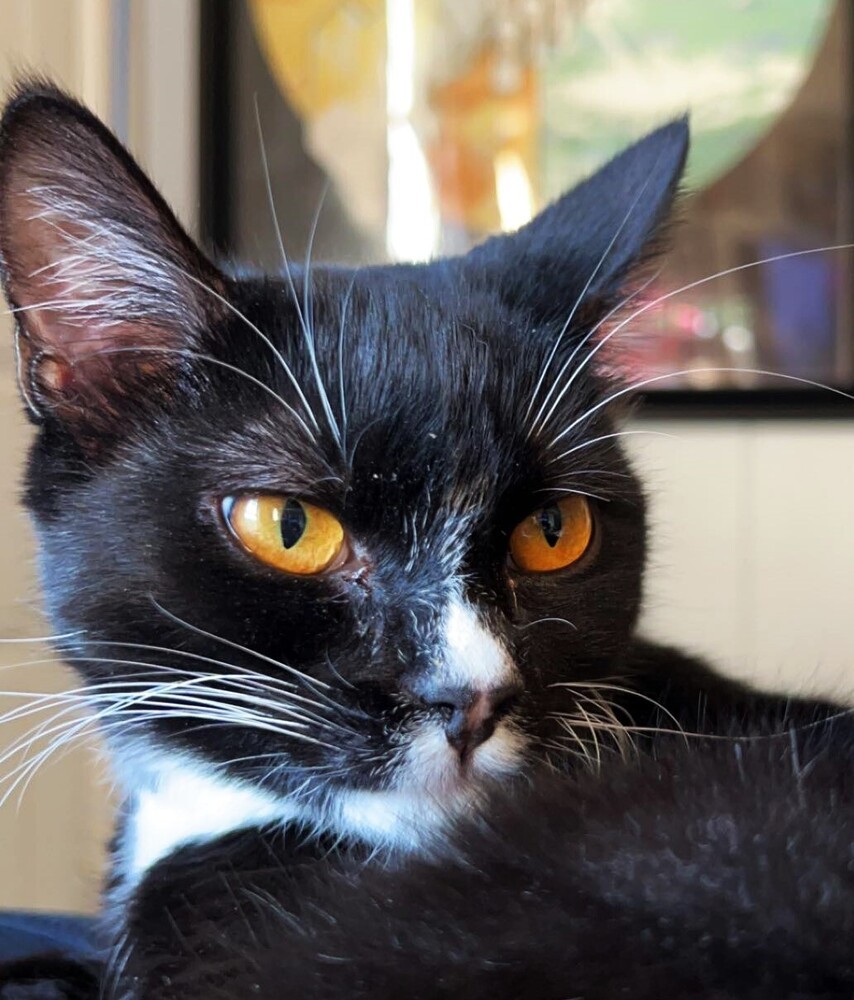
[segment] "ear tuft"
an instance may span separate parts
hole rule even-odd
[[[177,355],[168,353],[187,348],[218,310],[216,294],[222,279],[187,236],[162,198],[111,132],[80,104],[42,80],[19,84],[0,121],[0,266],[7,296],[18,317],[19,370],[22,391],[31,409],[38,414],[53,408],[60,417],[75,414],[84,421],[116,396],[128,394],[137,375],[145,379],[175,370]]]

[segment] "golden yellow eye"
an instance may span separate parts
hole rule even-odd
[[[516,566],[523,571],[540,573],[554,571],[568,567],[582,557],[589,547],[593,531],[592,519],[588,502],[583,496],[573,495],[541,508],[524,519],[512,532],[509,544],[511,556]]]
[[[329,512],[304,501],[282,496],[261,494],[226,498],[221,508],[233,533],[250,554],[262,562],[284,572],[301,575],[319,574],[341,560],[345,549],[345,535],[341,523]]]

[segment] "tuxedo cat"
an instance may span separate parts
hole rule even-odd
[[[434,921],[464,928],[472,957],[483,930],[483,961],[499,967],[501,950],[469,906],[476,891],[486,911],[555,880],[555,897],[541,911],[561,932],[531,963],[582,962],[591,937],[623,967],[625,984],[681,945],[662,925],[633,950],[622,942],[636,905],[611,887],[612,855],[583,854],[599,827],[577,802],[605,797],[615,857],[642,856],[658,833],[651,813],[636,837],[627,817],[637,804],[671,774],[669,764],[622,765],[652,730],[729,733],[751,713],[778,726],[745,733],[777,741],[788,726],[814,726],[819,708],[797,708],[794,715],[680,655],[635,638],[645,553],[644,494],[621,448],[619,426],[626,392],[609,371],[608,350],[639,268],[658,247],[689,142],[686,121],[670,123],[629,148],[514,234],[492,238],[465,256],[418,265],[348,269],[283,263],[281,274],[231,276],[202,256],[125,149],[87,110],[47,85],[31,84],[12,97],[0,126],[0,256],[6,293],[15,314],[19,384],[36,432],[24,494],[37,531],[44,592],[60,655],[79,672],[126,795],[104,928],[110,966],[101,988],[107,996],[279,996],[290,976],[307,995],[326,982],[303,945],[337,922],[379,934],[373,969],[389,946],[432,977],[417,996],[461,991],[470,958],[445,982],[433,974],[451,939],[406,936],[414,897]],[[707,779],[729,788],[732,759],[667,749],[690,811]],[[776,781],[774,769],[751,778],[785,811],[799,786]],[[507,925],[517,970],[527,966],[524,905]],[[637,869],[652,912],[682,905],[645,876]],[[568,762],[602,765],[597,776],[537,777]],[[266,933],[267,909],[286,918],[295,905],[301,914],[280,937]],[[363,952],[332,935],[331,951],[360,972]],[[678,808],[669,800],[660,819],[662,840],[682,829]],[[683,972],[661,962],[661,993],[677,996]],[[590,890],[589,921],[575,939],[574,900]],[[566,996],[566,965],[537,996]],[[710,954],[724,946],[717,929],[701,923]],[[503,814],[513,831],[502,848],[492,837]],[[580,883],[590,863],[607,878],[599,887]],[[760,847],[744,855],[744,876],[767,856]],[[261,900],[261,922],[243,918],[252,894]],[[686,910],[700,906],[688,879],[681,881]],[[733,824],[740,825],[745,796],[736,786]],[[550,860],[543,875],[529,853],[542,850]],[[408,980],[380,979],[388,996]],[[702,805],[688,823],[714,822]],[[579,996],[616,996],[583,984]],[[503,995],[526,995],[517,978]],[[303,888],[290,871],[309,872]]]

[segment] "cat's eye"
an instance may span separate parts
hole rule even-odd
[[[277,495],[255,494],[224,498],[222,504],[222,511],[230,529],[245,549],[258,560],[283,572],[299,575],[316,575],[341,565],[346,558],[346,536],[340,521],[326,510],[295,498]]]
[[[593,524],[590,506],[584,496],[572,495],[538,509],[523,520],[512,532],[509,543],[510,555],[516,567],[524,572],[543,573],[563,569],[578,561],[589,548],[593,533]]]

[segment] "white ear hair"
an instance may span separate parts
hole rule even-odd
[[[35,184],[20,193],[27,206],[24,222],[40,233],[43,254],[49,259],[22,277],[22,282],[43,295],[41,302],[28,304],[25,308],[42,308],[61,313],[64,321],[93,332],[125,322],[186,322],[187,275],[183,274],[167,252],[150,245],[128,219],[92,212],[100,197],[96,189],[83,191],[56,182]],[[40,172],[42,176],[50,176],[50,166],[46,165]],[[195,301],[199,296],[193,291],[189,297]]]
[[[17,316],[19,374],[23,396],[34,415],[51,408],[61,419],[73,419],[79,427],[99,419],[103,433],[107,412],[114,425],[121,402],[169,393],[163,381],[179,368],[181,352],[192,348],[201,331],[222,313],[223,278],[194,245],[135,161],[101,122],[71,98],[40,83],[22,87],[7,107],[0,123],[0,261],[5,290]]]

